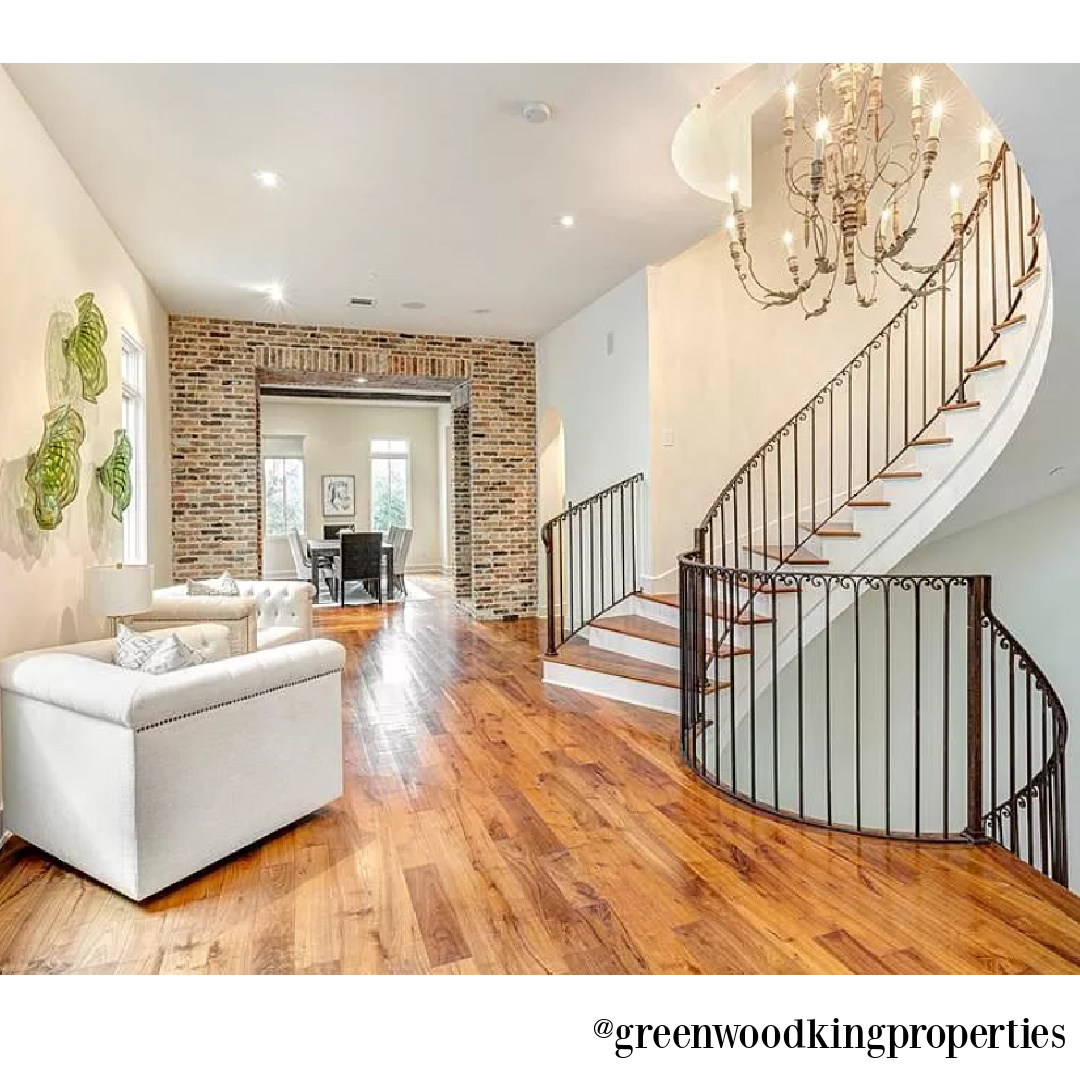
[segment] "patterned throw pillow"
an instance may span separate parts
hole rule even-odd
[[[174,633],[159,639],[157,648],[151,654],[142,668],[144,672],[157,675],[185,669],[204,663],[206,658],[202,653],[186,644]]]
[[[219,578],[202,581],[187,580],[187,594],[193,596],[240,596],[239,586],[229,571],[225,571]]]
[[[146,663],[161,641],[160,636],[139,633],[122,624],[118,624],[114,660],[117,666],[132,670],[143,670]]]
[[[165,636],[137,633],[121,623],[117,628],[115,662],[118,666],[151,674],[164,674],[194,666],[206,662],[207,657],[184,643],[175,633]]]

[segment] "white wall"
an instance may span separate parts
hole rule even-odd
[[[306,529],[310,536],[321,536],[323,524],[321,484],[322,475],[346,474],[355,476],[356,528],[363,530],[370,527],[370,439],[408,439],[410,449],[409,493],[412,525],[414,532],[407,566],[412,570],[440,568],[444,532],[440,528],[440,500],[444,484],[440,476],[440,444],[439,411],[437,405],[375,404],[333,400],[262,398],[262,435],[304,435]],[[293,566],[286,538],[267,538],[263,572],[268,576],[293,577]],[[342,523],[343,518],[330,518],[329,523]]]
[[[92,637],[104,632],[104,623],[87,612],[83,594],[84,567],[121,557],[121,529],[109,515],[92,470],[108,455],[121,414],[120,359],[121,330],[127,330],[147,349],[149,556],[163,581],[171,568],[167,316],[148,284],[9,79],[0,68],[0,219],[3,223],[0,247],[0,656],[26,649]],[[79,404],[86,428],[79,493],[58,530],[43,534],[24,513],[26,455],[40,442],[43,416],[58,399],[46,381],[46,362],[56,358],[65,314],[73,313],[76,296],[93,290],[110,329],[106,348],[110,385],[97,404]]]
[[[454,551],[453,538],[453,449],[452,410],[449,404],[437,406],[437,435],[439,459],[438,465],[440,478],[439,491],[439,564],[443,573],[450,573],[453,568]]]
[[[565,448],[565,496],[575,502],[632,474],[648,468],[649,441],[648,328],[648,269],[643,269],[537,341],[537,417],[542,418],[547,409],[556,409],[563,424]]]
[[[1077,603],[1080,592],[1080,563],[1075,556],[1080,540],[1080,485],[1061,494],[960,533],[925,543],[895,569],[897,573],[986,573],[992,576],[993,610],[1038,663],[1061,698],[1071,723],[1066,789],[1069,802],[1070,858],[1073,891],[1080,892],[1080,729],[1080,664],[1076,663],[1080,631],[1075,630]]]
[[[720,227],[728,208],[717,202],[717,232],[653,271],[649,294],[650,368],[650,531],[653,574],[671,574],[666,583],[673,588],[676,557],[692,544],[692,531],[726,483],[763,442],[836,373],[881,329],[907,298],[882,278],[877,303],[867,309],[857,305],[850,289],[839,282],[829,312],[808,321],[797,306],[762,310],[746,296],[733,273],[727,233]],[[949,103],[940,156],[924,198],[918,233],[909,244],[908,256],[917,262],[935,263],[949,243],[948,186],[954,180],[964,181],[967,207],[974,200],[981,109],[947,68],[936,65],[925,69],[926,102],[941,96]],[[765,113],[754,120],[753,207],[747,218],[756,268],[766,281],[789,282],[779,239],[786,228],[795,228],[781,185],[781,146],[777,137],[778,116]],[[799,246],[805,273],[807,259]]]

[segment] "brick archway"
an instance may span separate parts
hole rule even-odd
[[[461,604],[480,619],[535,614],[537,595],[535,411],[535,355],[532,343],[419,335],[176,316],[170,318],[170,357],[172,441],[173,575],[176,580],[229,569],[238,576],[259,576],[262,556],[259,391],[262,385],[350,382],[362,374],[386,385],[441,388],[452,392],[454,453],[455,591]]]

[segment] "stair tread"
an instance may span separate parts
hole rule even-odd
[[[1020,288],[1039,275],[1041,271],[1040,266],[1035,265],[1013,282],[1013,288]]]
[[[1007,365],[1007,361],[1001,358],[993,360],[986,360],[978,364],[965,368],[966,373],[970,374],[999,369]]]
[[[935,446],[948,445],[954,442],[953,438],[949,436],[928,436],[915,439],[909,444],[913,446]]]
[[[918,479],[922,477],[922,472],[918,470],[902,469],[885,470],[877,475],[879,479]]]
[[[612,652],[575,641],[564,645],[554,657],[544,656],[540,658],[549,663],[558,663],[645,683],[676,689],[680,688],[679,673],[677,669],[628,657],[623,654]],[[711,682],[706,685],[705,692],[710,693],[729,684]]]
[[[672,593],[663,593],[661,594],[641,592],[635,594],[643,599],[676,609],[680,607],[678,594]],[[735,621],[741,625],[748,625],[752,622],[758,624],[771,622],[770,617],[747,609],[739,612]],[[729,618],[726,605],[721,605],[720,615],[726,622]]]
[[[823,524],[813,525],[813,523],[801,522],[799,527],[819,537],[838,538],[860,538],[862,534],[854,529],[833,525]]]
[[[1026,314],[1021,313],[1013,316],[1003,321],[993,325],[991,329],[993,333],[997,333],[1001,331],[1026,322]]]
[[[762,555],[767,558],[790,565],[807,565],[820,566],[829,565],[829,560],[821,556],[795,548],[770,545],[766,548],[760,545],[746,545],[743,549],[752,554]]]
[[[849,501],[847,505],[852,507],[863,508],[873,507],[874,508],[888,508],[893,504],[887,500],[863,499],[854,499]]]
[[[949,403],[942,406],[942,411],[957,411],[974,409],[980,407],[980,401],[970,400],[962,401],[958,401]]]
[[[679,628],[637,615],[627,616],[607,616],[593,620],[590,625],[597,628],[665,645],[678,647],[680,637]],[[729,646],[725,645],[720,650],[721,657],[726,658],[733,654]],[[735,655],[749,653],[750,649],[737,647],[734,651]]]

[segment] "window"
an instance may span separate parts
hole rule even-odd
[[[371,528],[387,534],[391,526],[407,526],[410,518],[408,482],[409,448],[407,440],[373,439],[371,443]]]
[[[284,536],[295,527],[302,535],[305,531],[304,504],[305,500],[303,436],[267,436],[263,444],[264,495],[264,529],[267,536]]]
[[[144,348],[126,331],[121,332],[122,426],[132,445],[131,477],[132,483],[132,497],[128,509],[123,516],[123,561],[127,563],[145,564],[147,560],[147,518],[148,514],[147,487],[146,408],[146,356]]]

